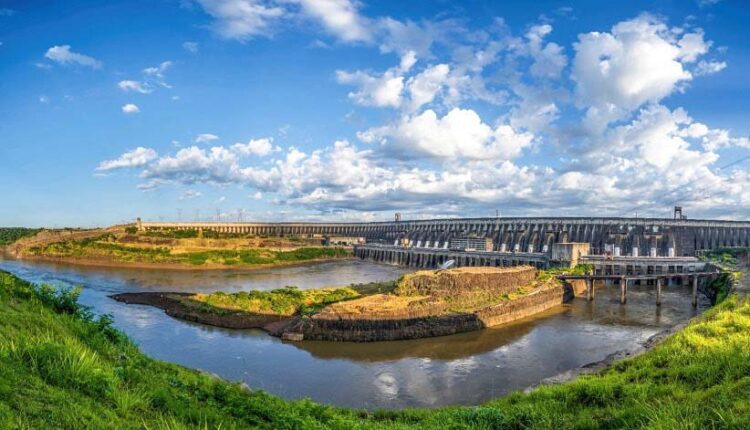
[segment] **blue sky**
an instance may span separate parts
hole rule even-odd
[[[384,220],[398,210],[408,217],[557,215],[668,216],[671,206],[681,203],[691,217],[750,219],[750,127],[746,119],[750,110],[750,7],[746,2],[725,0],[621,2],[604,7],[597,1],[496,2],[307,0],[73,1],[59,2],[0,1],[0,225],[105,225],[134,219],[233,220]]]

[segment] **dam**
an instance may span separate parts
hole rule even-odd
[[[686,219],[679,218],[535,217],[501,218],[471,218],[416,220],[401,220],[399,216],[395,221],[347,223],[299,223],[295,222],[275,223],[240,222],[235,223],[217,222],[149,222],[138,220],[136,225],[139,230],[209,230],[221,233],[266,236],[344,236],[361,238],[368,243],[404,245],[410,248],[447,249],[451,240],[468,237],[489,238],[493,248],[486,251],[533,254],[550,252],[553,244],[574,242],[590,244],[590,253],[594,255],[609,253],[616,256],[649,257],[674,257],[695,256],[701,251],[729,247],[750,247],[750,221],[733,221]]]

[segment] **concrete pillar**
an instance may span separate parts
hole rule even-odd
[[[692,305],[693,307],[697,307],[698,291],[698,276],[696,275],[697,276],[693,276],[692,283]]]
[[[639,248],[637,247],[633,247],[632,250],[632,256],[634,257],[638,257],[639,255]]]
[[[595,293],[594,286],[594,280],[590,278],[588,278],[587,280],[586,278],[587,292],[587,298],[590,302],[594,300]]]
[[[661,278],[657,278],[656,285],[656,304],[657,306],[661,306],[661,302],[662,296],[661,298],[663,279]]]
[[[626,278],[622,278],[621,283],[621,292],[620,303],[622,304],[626,304],[626,300],[627,300],[626,296],[627,292],[627,287],[628,279]]]

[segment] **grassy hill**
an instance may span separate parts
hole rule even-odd
[[[0,271],[0,429],[66,428],[75,429],[230,429],[260,428],[275,429],[386,429],[659,428],[750,428],[750,301],[734,294],[684,329],[649,352],[633,359],[618,362],[601,374],[586,376],[565,384],[540,388],[529,394],[516,393],[478,407],[453,407],[434,410],[420,409],[370,413],[321,405],[308,401],[286,401],[260,391],[253,391],[199,372],[145,357],[123,334],[113,328],[108,317],[97,318],[76,303],[76,291],[56,292],[51,288],[32,285]]]

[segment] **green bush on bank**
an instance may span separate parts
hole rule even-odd
[[[103,259],[116,262],[160,263],[171,264],[188,264],[192,265],[219,264],[230,266],[237,265],[253,265],[300,262],[318,259],[338,258],[350,256],[350,252],[343,248],[337,247],[305,247],[287,251],[281,251],[262,249],[217,250],[177,253],[172,253],[169,247],[138,247],[119,244],[110,241],[111,235],[104,235],[96,238],[62,241],[43,246],[31,247],[28,252],[32,255],[59,258],[94,259]]]
[[[0,246],[9,245],[25,237],[32,236],[38,233],[42,229],[38,229],[15,227],[9,228],[0,228]]]
[[[145,357],[127,338],[112,327],[110,318],[97,318],[75,302],[76,290],[57,291],[32,285],[6,273],[0,274],[0,429],[62,428],[81,429],[418,429],[485,429],[654,428],[659,429],[750,428],[750,307],[747,299],[732,295],[652,351],[632,359],[619,361],[601,374],[586,376],[565,384],[541,387],[528,394],[515,393],[481,406],[368,412],[326,406],[307,401],[286,401],[260,391],[250,391],[211,376]]]

